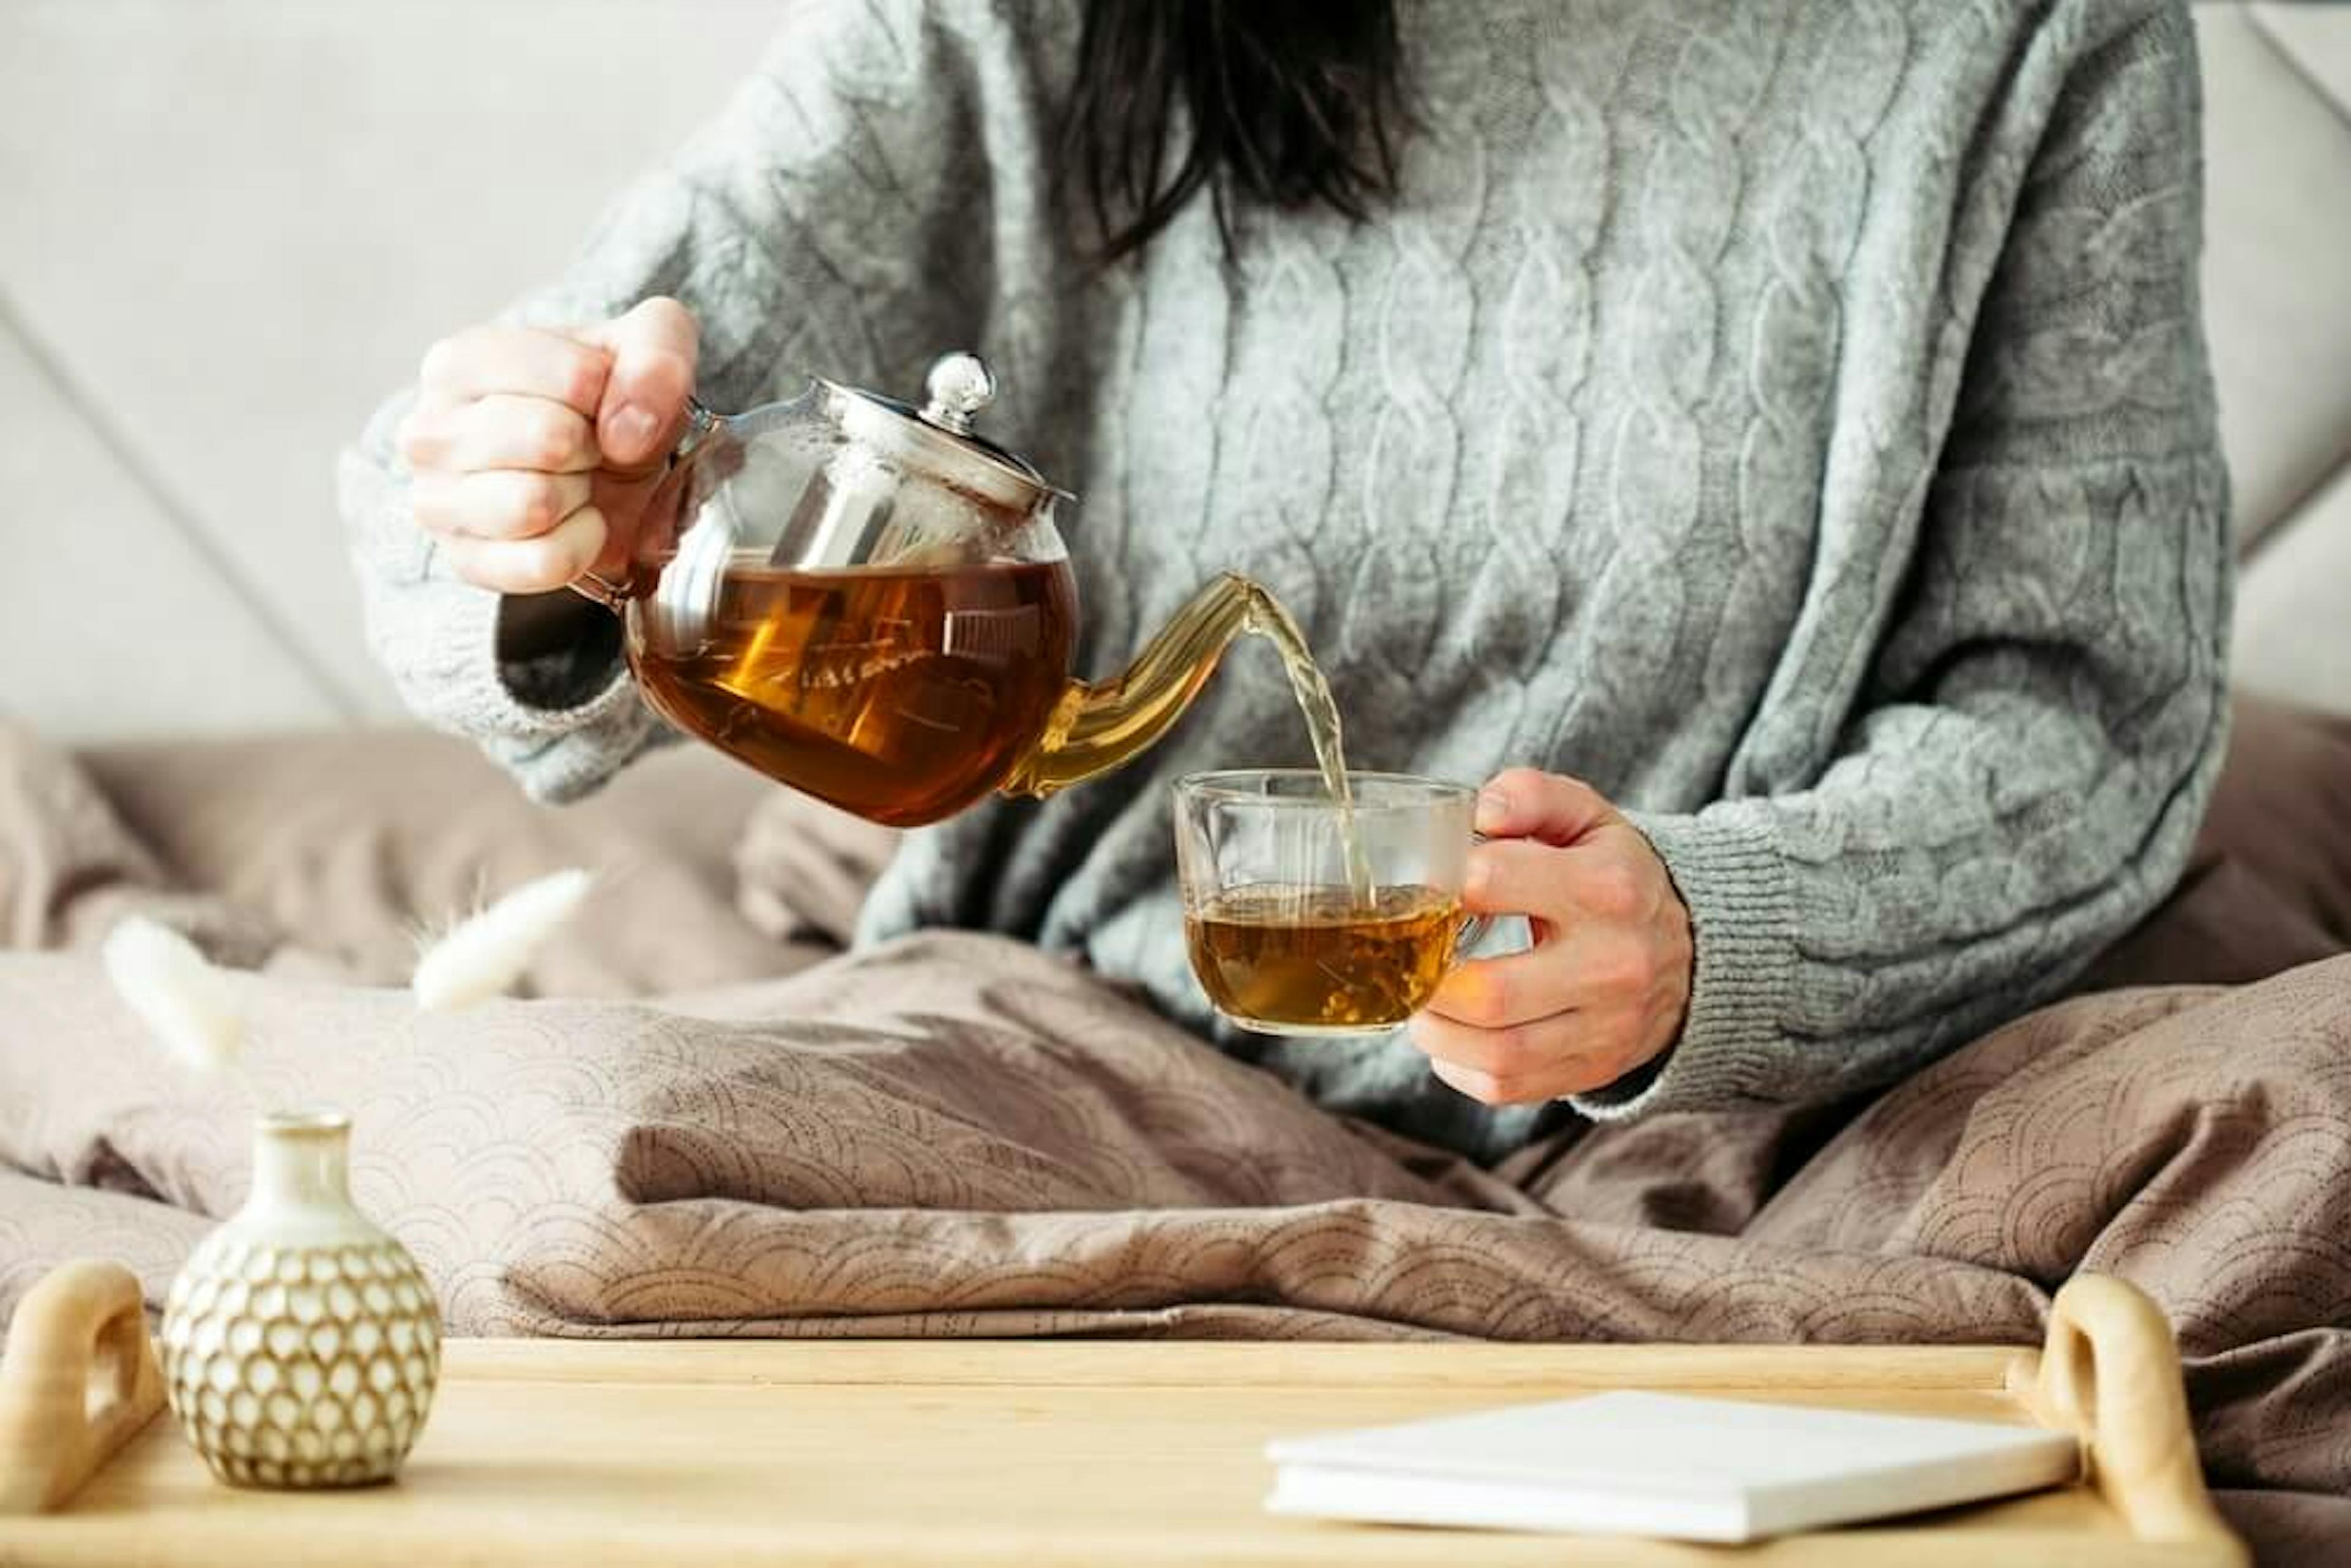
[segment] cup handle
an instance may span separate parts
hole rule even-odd
[[[615,583],[592,570],[586,570],[565,585],[574,592],[618,614],[622,613],[630,595],[630,586],[627,582]]]
[[[1467,952],[1479,945],[1491,930],[1496,917],[1489,915],[1465,915],[1457,931],[1454,945],[1454,964],[1458,966]],[[1470,836],[1473,848],[1492,841],[1489,836],[1473,831]]]
[[[1490,932],[1494,923],[1494,917],[1487,915],[1468,915],[1463,916],[1457,930],[1454,945],[1454,961],[1457,966],[1468,952],[1479,945]]]

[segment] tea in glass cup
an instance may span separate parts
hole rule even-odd
[[[1350,803],[1334,800],[1317,771],[1301,769],[1228,771],[1189,776],[1176,785],[1176,832],[1189,954],[1194,969],[1217,1012],[1247,1030],[1291,1035],[1343,1036],[1386,1032],[1424,1006],[1481,925],[1465,918],[1461,903],[1477,794],[1469,787],[1402,775],[1350,772]]]

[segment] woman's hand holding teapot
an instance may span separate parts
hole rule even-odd
[[[401,451],[413,470],[412,504],[417,524],[440,540],[459,576],[483,588],[517,595],[559,590],[588,571],[623,576],[638,527],[684,423],[695,376],[699,329],[694,316],[674,299],[655,298],[611,320],[567,332],[490,324],[469,329],[436,342],[424,357],[415,406],[401,428]]]

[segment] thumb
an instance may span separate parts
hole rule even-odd
[[[684,419],[687,399],[695,388],[698,350],[698,326],[693,315],[675,299],[659,297],[643,301],[621,317],[580,332],[580,340],[607,350],[613,357],[596,416],[598,445],[608,465],[622,468],[652,466],[666,452]]]
[[[1494,838],[1531,838],[1560,848],[1574,844],[1600,827],[1620,820],[1619,812],[1597,791],[1578,779],[1518,767],[1497,775],[1479,793],[1475,825],[1479,832]]]

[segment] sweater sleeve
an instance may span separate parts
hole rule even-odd
[[[556,284],[517,303],[503,319],[548,327],[604,319],[656,293],[675,296],[697,314],[703,332],[699,394],[714,407],[737,410],[783,393],[782,378],[802,369],[855,377],[900,369],[893,329],[910,293],[929,287],[920,257],[925,244],[984,183],[962,165],[972,156],[973,73],[945,58],[957,40],[916,0],[849,0],[797,7],[752,76],[668,166],[631,188],[607,213],[577,261]],[[395,433],[413,396],[403,392],[382,406],[340,463],[340,501],[362,591],[370,643],[410,707],[428,724],[475,738],[536,798],[562,800],[588,792],[665,732],[640,699],[620,659],[618,637],[597,616],[549,612],[554,597],[509,598],[464,583],[412,518]]]
[[[1723,800],[1691,814],[1636,815],[1691,911],[1696,949],[1694,988],[1680,1040],[1655,1066],[1574,1103],[1593,1117],[1823,1101],[1884,1085],[2053,994],[2169,890],[2184,864],[2223,753],[2230,566],[2227,493],[2199,313],[2201,183],[2195,41],[2183,6],[2150,6],[2081,49],[2020,188],[2007,238],[1983,294],[1941,458],[1924,501],[1915,551],[1830,764],[1802,789]]]

